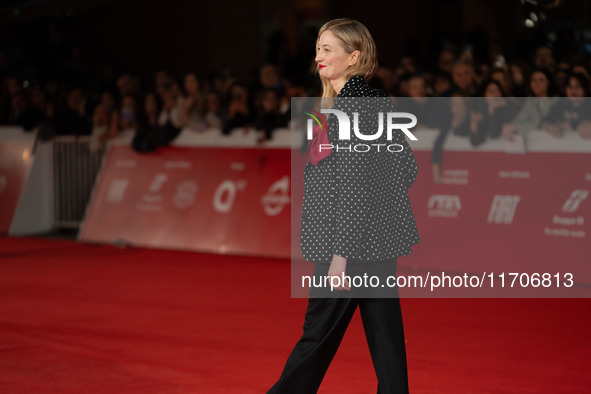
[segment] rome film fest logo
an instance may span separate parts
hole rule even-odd
[[[349,117],[345,112],[334,109],[321,109],[320,113],[316,111],[312,111],[313,113],[305,112],[312,118],[307,120],[307,139],[311,141],[318,137],[319,133],[325,134],[328,129],[327,122],[321,113],[326,113],[335,115],[338,121],[339,126],[338,141],[351,141],[351,121]],[[393,131],[398,130],[402,131],[411,140],[416,141],[417,139],[409,130],[417,124],[417,119],[415,115],[404,112],[387,112],[385,117],[386,119],[386,135],[388,141],[392,141]],[[393,153],[400,152],[404,149],[402,145],[395,143],[391,144],[377,143],[363,143],[351,144],[344,146],[331,144],[326,138],[315,146],[319,153],[325,150],[331,151],[333,149],[339,150],[353,151],[363,153],[368,152],[374,148],[379,152],[384,149]],[[378,127],[374,134],[362,134],[359,129],[359,113],[353,112],[353,131],[358,139],[364,141],[374,141],[379,139],[382,135],[384,131],[384,113],[380,112],[377,114],[378,120]],[[394,123],[394,119],[399,119],[404,118],[411,120],[409,123]]]

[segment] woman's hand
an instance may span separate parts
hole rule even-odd
[[[502,135],[504,139],[509,140],[513,140],[513,134],[517,132],[517,126],[514,124],[504,124],[502,128]]]
[[[478,131],[478,127],[479,123],[483,120],[483,114],[479,112],[472,112],[470,115],[470,129],[471,133],[476,134]]]
[[[350,290],[350,283],[345,277],[346,270],[347,259],[337,255],[333,255],[333,259],[328,270],[329,282],[330,283],[335,285],[333,289],[338,290]],[[333,277],[337,277],[333,280]]]
[[[541,129],[545,131],[551,135],[556,138],[561,138],[563,135],[563,131],[559,125],[554,123],[545,122],[541,125]]]

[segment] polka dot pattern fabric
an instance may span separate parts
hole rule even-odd
[[[351,120],[351,140],[338,141],[338,122],[335,115],[328,115],[328,136],[333,146],[332,153],[315,165],[308,161],[304,174],[304,184],[305,188],[302,213],[300,245],[303,256],[309,261],[317,263],[330,263],[334,254],[344,257],[354,263],[387,261],[412,253],[412,246],[420,242],[420,238],[407,193],[417,177],[418,167],[413,153],[401,130],[394,130],[392,140],[387,140],[386,125],[386,112],[394,112],[393,102],[384,91],[370,87],[360,75],[348,80],[335,100],[333,107],[346,113]],[[368,141],[358,139],[353,130],[353,112],[358,112],[359,131],[364,135],[374,134],[378,127],[379,112],[383,114],[383,134],[378,140]],[[371,147],[367,152],[355,151],[352,146],[363,144]],[[396,153],[385,149],[389,144],[393,150],[402,150]],[[384,144],[379,150],[374,144]]]

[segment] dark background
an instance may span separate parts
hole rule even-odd
[[[550,45],[557,56],[576,53],[586,56],[584,42],[591,42],[591,2],[587,0],[566,0],[558,7],[549,9],[522,3],[518,0],[438,0],[392,1],[307,0],[205,1],[175,0],[163,1],[127,0],[62,1],[57,0],[5,1],[0,4],[0,71],[7,63],[28,78],[40,78],[38,64],[48,65],[63,54],[69,63],[82,63],[87,72],[93,74],[129,72],[149,81],[156,70],[165,68],[177,76],[192,71],[201,74],[218,72],[225,67],[240,73],[249,73],[266,63],[276,63],[282,72],[294,71],[285,68],[303,69],[314,56],[314,42],[317,30],[326,20],[337,17],[349,17],[359,20],[369,28],[377,43],[381,65],[394,67],[403,55],[414,55],[423,69],[430,69],[438,52],[444,42],[452,42],[459,46],[471,44],[476,58],[486,58],[487,43],[499,43],[507,57],[531,58],[531,49],[542,43]],[[532,29],[523,24],[533,11],[539,19]]]

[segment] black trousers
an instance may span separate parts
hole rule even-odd
[[[360,298],[346,296],[349,291],[341,291],[342,297],[322,298],[309,298],[302,335],[289,356],[280,378],[267,393],[283,393],[306,394],[316,393],[329,366],[339,346],[350,321],[357,307],[359,307],[367,341],[378,382],[377,394],[409,393],[408,384],[406,355],[401,308],[396,287],[389,290],[394,297],[386,298]],[[365,265],[364,267],[348,264],[346,274],[351,275],[364,271],[395,272],[397,263],[395,261],[386,266],[383,262],[374,266]],[[328,271],[328,264],[316,264],[314,274],[323,274]]]

